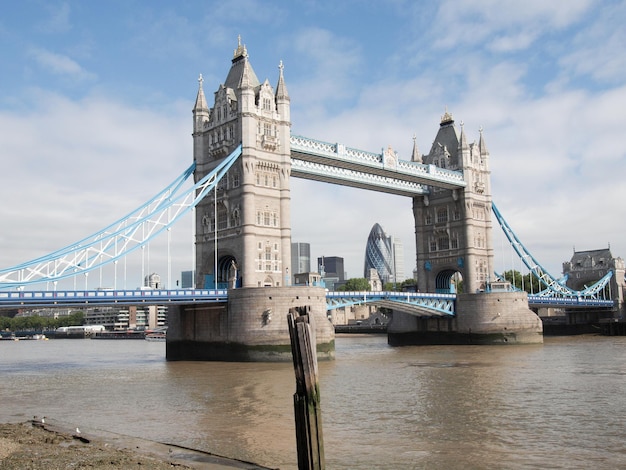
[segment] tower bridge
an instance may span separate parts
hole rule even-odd
[[[228,289],[226,298],[188,298],[172,291],[166,356],[170,360],[291,360],[286,312],[296,307],[307,311],[315,324],[319,358],[334,358],[334,329],[326,317],[327,309],[340,298],[316,286],[290,286],[291,234],[290,177],[296,177],[410,197],[413,203],[419,291],[427,294],[394,298],[392,294],[369,299],[396,310],[388,329],[390,344],[455,343],[517,343],[542,341],[542,321],[529,309],[527,293],[492,289],[494,264],[490,154],[481,128],[478,142],[469,143],[463,124],[458,129],[450,112],[444,112],[430,151],[421,155],[415,143],[410,160],[401,160],[390,146],[379,154],[291,134],[290,98],[281,62],[275,89],[267,80],[260,83],[251,65],[245,45],[237,44],[225,82],[217,87],[211,107],[207,101],[201,76],[192,113],[193,163],[181,176],[149,203],[89,238],[37,260],[0,271],[0,287],[20,288],[36,281],[53,281],[113,263],[169,227],[183,214],[195,207],[196,291]],[[522,248],[514,236],[511,243],[533,271],[553,292],[558,286]],[[451,296],[451,279],[460,274],[466,293]],[[192,175],[195,183],[191,189],[181,190],[183,181]],[[344,293],[343,302],[359,301],[356,294],[350,301]],[[146,236],[144,228],[147,223],[152,229]]]

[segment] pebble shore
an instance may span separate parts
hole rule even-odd
[[[232,469],[268,470],[268,467],[263,467],[250,463],[226,458],[203,452],[101,431],[97,432],[73,428],[68,425],[41,418],[35,418],[31,421],[18,423],[0,423],[0,468],[8,470],[28,469],[33,470],[64,470],[68,468],[112,469],[142,468],[158,470],[171,469],[192,469],[223,470]]]

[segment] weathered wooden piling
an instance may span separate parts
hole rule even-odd
[[[296,382],[296,392],[294,396],[294,406],[298,462],[298,470],[325,470],[321,409],[318,376],[316,346],[314,331],[310,324],[310,317],[306,312],[306,308],[293,308],[289,310],[288,319],[290,337]]]

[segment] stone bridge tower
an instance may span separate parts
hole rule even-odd
[[[168,333],[165,356],[169,360],[274,361],[292,361],[287,312],[305,312],[315,329],[317,359],[334,359],[334,327],[327,318],[325,290],[319,286],[289,286],[291,255],[290,201],[291,148],[290,143],[290,100],[284,80],[282,62],[275,91],[267,80],[260,83],[250,63],[246,48],[239,39],[226,80],[215,92],[212,107],[208,105],[201,76],[193,114],[193,154],[196,165],[194,176],[197,181],[212,171],[241,144],[242,152],[215,189],[209,192],[196,207],[196,287],[228,289],[228,300],[221,303],[172,305],[168,312]]]
[[[422,292],[457,292],[455,315],[447,318],[431,317],[420,318],[396,312],[388,326],[388,342],[392,345],[415,344],[498,344],[539,343],[543,341],[541,319],[528,308],[527,293],[506,290],[502,284],[492,285],[493,262],[492,227],[492,202],[488,151],[481,130],[479,142],[468,144],[462,123],[458,133],[451,115],[446,111],[441,120],[439,130],[428,155],[421,156],[414,145],[412,160],[463,172],[466,187],[452,190],[430,187],[428,194],[413,198],[416,238],[418,289]],[[462,278],[462,291],[458,287]]]
[[[279,75],[275,92],[267,80],[260,83],[249,61],[246,48],[239,39],[226,80],[215,92],[213,106],[209,108],[204,94],[201,77],[196,101],[193,111],[193,136],[196,181],[202,178],[241,143],[243,153],[221,181],[216,191],[211,191],[196,209],[196,286],[212,288],[241,287],[282,287],[288,284],[291,258],[290,205],[290,100],[284,80],[282,62],[279,67]]]
[[[428,155],[420,156],[415,146],[412,160],[463,172],[466,184],[465,188],[450,190],[430,187],[430,194],[413,198],[413,209],[415,220],[417,256],[418,287],[421,292],[451,292],[455,290],[456,273],[460,273],[463,293],[474,293],[486,290],[493,272],[493,261],[491,205],[492,201],[489,164],[489,155],[481,129],[479,143],[468,144],[462,122],[459,134],[450,113],[446,111],[441,121],[439,130]]]

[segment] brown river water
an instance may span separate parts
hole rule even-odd
[[[590,336],[547,338],[542,346],[440,346],[389,348],[385,336],[337,336],[335,361],[319,363],[325,453],[327,469],[605,469],[626,468],[626,337]],[[293,408],[295,381],[292,363],[165,362],[165,344],[136,340],[86,340],[0,341],[0,422],[16,422],[43,415],[72,424],[200,449],[280,469],[297,469]]]

